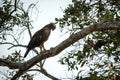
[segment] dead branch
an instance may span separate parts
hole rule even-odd
[[[17,0],[15,0],[14,5],[14,10],[9,14],[11,17],[12,13],[14,13],[17,9]]]
[[[15,44],[13,45],[7,49],[10,49],[16,47],[22,47],[26,48],[28,46],[20,44],[16,45]]]
[[[28,47],[26,45],[18,44],[14,44],[10,42],[0,42],[0,44],[1,44],[5,45],[3,44],[13,45],[7,49],[10,49],[14,47],[26,47],[24,48]]]
[[[89,34],[95,31],[99,31],[103,30],[101,31],[108,30],[120,30],[120,22],[105,22],[107,23],[94,24],[88,27],[83,29],[79,32],[75,33],[77,34],[72,35],[68,38],[60,43],[60,44],[53,48],[51,48],[51,49],[44,52],[40,54],[39,54],[31,59],[25,62],[19,64],[22,64],[20,65],[16,63],[16,66],[18,67],[12,67],[14,68],[12,69],[17,68],[20,70],[13,76],[12,80],[15,80],[22,75],[22,74],[33,66],[37,64],[39,62],[47,58],[56,56],[57,55],[62,51],[71,45],[84,37]],[[5,66],[10,67],[10,65],[5,65],[3,64],[10,63],[11,63],[12,66],[12,62],[6,61],[2,61],[2,58],[0,61],[0,66]]]
[[[37,69],[31,69],[27,71],[37,71],[41,73],[50,78],[53,80],[59,80],[59,79],[55,77],[50,74],[43,68],[41,70]]]

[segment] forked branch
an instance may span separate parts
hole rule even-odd
[[[81,31],[76,33],[76,34],[70,36],[70,37],[63,41],[58,45],[56,47],[52,48],[51,49],[46,51],[42,53],[37,55],[38,56],[35,56],[31,59],[25,62],[21,63],[21,65],[19,65],[18,69],[20,70],[13,76],[12,80],[14,80],[21,76],[22,74],[33,66],[37,64],[39,62],[47,58],[56,56],[57,55],[62,51],[68,47],[84,37],[89,34],[95,31],[112,30],[120,30],[120,22],[105,22],[107,23],[94,24],[81,30]],[[0,66],[5,66],[9,67],[9,65],[3,65],[4,61],[0,60]],[[13,69],[15,68],[17,67],[13,67]],[[9,63],[9,62],[10,61],[6,62]],[[11,62],[10,62],[11,64],[13,63]]]

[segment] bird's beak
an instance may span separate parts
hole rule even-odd
[[[56,24],[52,29],[52,32],[55,28],[56,30]]]
[[[52,29],[52,30],[53,31],[55,28]]]

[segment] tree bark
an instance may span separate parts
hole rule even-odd
[[[11,80],[15,80],[22,75],[25,71],[29,69],[36,64],[44,59],[51,57],[53,57],[57,55],[62,51],[68,47],[84,37],[89,34],[95,31],[99,31],[110,30],[120,30],[120,22],[108,22],[104,23],[94,24],[81,30],[82,31],[75,33],[77,34],[72,35],[68,38],[60,43],[60,44],[53,48],[51,48],[51,49],[41,53],[36,56],[35,56],[29,60],[25,62],[21,63],[13,63],[17,65],[13,66],[12,65],[13,65],[12,62],[8,61],[3,61],[5,60],[0,59],[0,66],[6,66],[12,69],[19,69],[18,73],[17,71],[16,73]],[[8,65],[7,64],[7,63],[12,63]],[[12,68],[10,67],[12,66]]]

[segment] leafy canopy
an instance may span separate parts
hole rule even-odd
[[[23,3],[19,0],[1,0],[0,7],[0,45],[7,44],[7,45],[11,45],[11,47],[7,49],[10,49],[14,47],[20,46],[23,47],[27,47],[24,45],[19,45],[21,44],[17,38],[17,37],[21,37],[20,33],[21,35],[25,30],[29,30],[29,33],[28,33],[31,37],[30,28],[32,28],[31,22],[33,21],[28,18],[30,18],[29,15],[30,10],[34,10],[33,9],[35,6],[35,4],[30,4],[28,8],[27,7],[27,11],[24,7]],[[13,62],[23,62],[24,60],[22,56],[21,55],[21,50],[17,50],[19,49],[16,50],[9,55],[7,57],[3,56],[3,59]],[[1,76],[2,78],[0,79],[9,79],[15,74],[16,70],[7,70],[6,69],[7,73],[2,72],[2,69],[1,71]],[[26,80],[31,80],[33,79],[33,75],[29,74],[25,72],[26,73],[19,78],[24,80],[28,79]],[[14,34],[15,31],[16,33],[16,31],[20,34]],[[8,39],[7,37],[9,37],[9,41]],[[16,29],[20,28],[19,29],[19,30]]]
[[[60,62],[62,63],[60,64],[68,65],[68,70],[78,70],[81,68],[79,67],[88,66],[90,70],[89,76],[90,74],[91,79],[90,80],[96,79],[99,80],[101,77],[102,75],[102,78],[108,78],[112,79],[114,75],[115,76],[118,76],[119,74],[119,70],[120,64],[119,66],[120,56],[120,31],[111,31],[107,30],[109,31],[105,31],[90,33],[92,34],[87,36],[81,40],[80,40],[72,46],[76,47],[70,52],[69,52],[67,56],[61,58]],[[64,10],[64,14],[62,18],[56,18],[56,21],[58,21],[62,29],[63,28],[68,27],[68,29],[71,33],[72,34],[76,33],[76,32],[81,30],[86,27],[90,26],[91,24],[109,22],[119,22],[120,20],[120,1],[118,0],[72,0],[72,4],[69,4],[67,8]],[[97,50],[89,44],[90,41],[94,41],[96,44],[99,40],[100,40],[106,44],[101,45]],[[76,78],[79,79],[81,78],[80,74],[79,72]],[[93,74],[95,76],[92,78]]]

